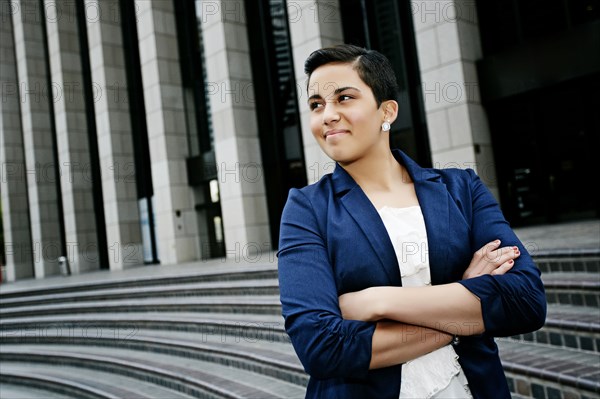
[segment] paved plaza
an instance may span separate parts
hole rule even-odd
[[[0,285],[0,289],[4,293],[15,291],[39,288],[73,283],[109,281],[114,280],[159,277],[157,276],[171,276],[192,274],[200,268],[204,271],[217,270],[242,270],[246,267],[261,264],[276,264],[275,252],[266,252],[248,260],[215,259],[172,265],[152,265],[132,267],[128,269],[117,271],[104,270],[77,275],[67,276],[54,276],[39,280],[29,279]],[[600,254],[600,219],[577,222],[516,228],[515,231],[532,256],[547,256],[557,253],[571,252],[575,255],[580,253],[589,254]],[[140,274],[140,268],[143,268],[143,274]]]

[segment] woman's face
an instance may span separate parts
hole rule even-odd
[[[371,88],[365,84],[350,64],[335,63],[323,65],[315,70],[311,75],[308,88],[311,132],[321,148],[333,161],[345,163],[356,161],[367,154],[384,140],[389,140],[387,135],[381,134],[381,125],[386,118],[382,107],[378,107]]]

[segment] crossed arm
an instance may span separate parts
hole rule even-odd
[[[484,332],[492,336],[508,336],[536,330],[544,324],[546,308],[543,285],[533,261],[505,220],[494,198],[473,173],[469,172],[472,179],[471,184],[472,209],[465,211],[472,214],[471,235],[474,247],[492,245],[496,251],[500,243],[482,245],[496,238],[521,248],[521,255],[504,250],[504,255],[519,259],[513,263],[506,259],[498,259],[496,264],[488,262],[493,256],[476,255],[460,281],[451,284],[420,288],[392,287],[374,287],[338,297],[338,289],[327,248],[312,203],[300,190],[292,189],[282,216],[278,257],[280,294],[286,330],[306,371],[315,378],[334,378],[341,377],[366,378],[368,370],[403,363],[448,344],[452,335],[470,335]]]
[[[462,285],[457,283],[424,287],[372,287],[361,291],[345,294],[339,297],[340,308],[344,319],[378,322],[373,335],[370,370],[402,363],[416,358],[448,344],[454,335],[471,335],[483,333],[485,329],[479,299]],[[462,278],[470,278],[486,274],[502,275],[512,268],[515,258],[521,254],[516,247],[508,247],[498,248],[500,243],[495,241],[487,244],[475,254]]]

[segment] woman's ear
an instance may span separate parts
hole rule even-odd
[[[383,102],[382,101],[381,107],[380,107],[383,113],[383,119],[390,122],[391,123],[393,123],[397,117],[398,113],[398,108],[399,106],[397,102],[393,100],[387,100]]]

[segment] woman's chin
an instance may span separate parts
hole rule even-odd
[[[326,154],[332,159],[332,160],[342,165],[347,164],[353,161],[357,157],[353,157],[350,153],[342,151],[331,151]]]
[[[358,158],[361,151],[357,148],[349,143],[344,143],[344,145],[329,145],[326,143],[319,143],[322,151],[332,160],[341,164],[346,164],[352,162]]]

